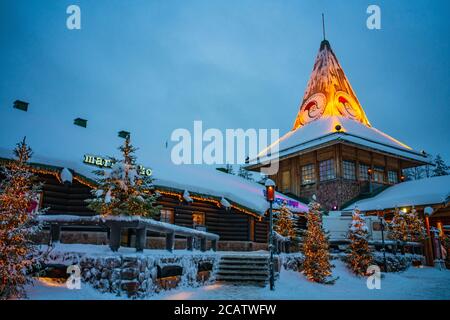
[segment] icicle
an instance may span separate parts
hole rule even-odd
[[[221,205],[227,209],[230,209],[231,208],[231,204],[226,199],[222,197],[220,201]]]
[[[69,182],[67,183],[72,183],[73,179],[73,175],[72,174],[68,168],[65,168],[61,171],[60,176],[60,177],[63,183]]]
[[[111,201],[111,189],[109,189],[105,196],[104,202],[106,203],[110,203]]]
[[[183,194],[183,198],[189,203],[194,201],[193,200],[190,196],[189,192],[186,189]]]

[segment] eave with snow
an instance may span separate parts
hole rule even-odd
[[[419,210],[429,206],[433,208],[432,216],[442,215],[443,211],[450,211],[450,176],[440,176],[408,181],[393,186],[385,190],[379,194],[371,198],[358,201],[343,209],[347,211],[357,208],[362,211],[369,213],[381,211],[392,211],[396,208],[403,209],[409,209],[413,206]]]

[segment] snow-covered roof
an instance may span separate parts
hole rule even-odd
[[[342,210],[351,210],[357,207],[362,211],[367,211],[389,209],[397,207],[406,207],[413,206],[439,204],[448,202],[450,194],[450,176],[441,176],[404,182],[390,187],[376,196],[372,198],[359,201]]]
[[[408,146],[395,139],[375,128],[367,126],[360,122],[345,117],[333,116],[327,116],[311,122],[294,130],[287,133],[266,149],[261,151],[258,158],[250,161],[250,166],[268,161],[276,156],[276,147],[278,147],[278,156],[281,158],[313,148],[323,144],[335,141],[342,141],[367,147],[406,158],[422,162],[428,162],[427,157],[420,152],[415,151]],[[337,124],[341,127],[339,131],[336,128]]]
[[[250,181],[234,175],[224,173],[213,168],[193,165],[175,165],[168,161],[164,161],[165,157],[162,154],[160,160],[144,165],[152,168],[153,172],[154,184],[159,187],[181,190],[197,193],[208,196],[218,197],[223,205],[228,203],[227,199],[239,205],[247,208],[259,214],[264,214],[268,208],[268,204],[264,196],[265,187],[255,182]],[[68,168],[73,170],[77,173],[92,180],[96,179],[92,171],[98,168],[83,163],[83,154],[75,155],[72,159],[68,159],[70,152],[65,152],[69,147],[62,152],[60,158],[52,158],[39,155],[38,150],[32,148],[35,152],[29,162],[45,165],[60,167],[61,169]],[[291,212],[305,212],[308,210],[306,205],[298,201],[277,192],[277,201],[274,206],[276,209],[280,203],[286,201]],[[12,151],[0,146],[0,157],[5,158],[13,158]]]

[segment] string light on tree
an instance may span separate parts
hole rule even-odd
[[[89,200],[89,208],[98,213],[105,216],[110,215],[124,215],[135,216],[154,217],[159,214],[160,206],[156,206],[156,201],[159,196],[154,190],[153,180],[150,176],[144,175],[140,175],[136,163],[136,158],[134,154],[137,149],[130,144],[130,135],[126,135],[124,143],[119,149],[124,159],[118,160],[111,158],[111,160],[114,164],[109,172],[102,169],[93,172],[98,176],[97,180],[98,186],[91,191],[95,198]]]
[[[18,143],[14,151],[16,161],[10,162],[2,167],[2,174],[4,178],[0,184],[0,276],[0,299],[4,299],[25,297],[25,292],[24,287],[32,281],[29,273],[32,267],[37,264],[37,258],[34,254],[35,250],[31,237],[41,230],[37,220],[38,211],[30,210],[32,204],[38,197],[41,187],[27,164],[32,154],[32,149],[28,147],[24,138],[22,142]]]
[[[307,279],[314,282],[331,284],[336,280],[331,280],[328,278],[332,275],[329,251],[329,246],[328,239],[322,227],[322,219],[320,209],[320,204],[316,202],[315,195],[309,205],[309,210],[307,216],[307,228],[304,239],[303,250],[305,257],[303,272]]]
[[[366,275],[368,267],[372,264],[373,259],[370,250],[368,240],[368,229],[365,222],[364,218],[361,216],[360,211],[356,208],[352,214],[352,223],[351,223],[348,236],[350,241],[350,252],[347,257],[347,264],[350,269],[357,275]]]

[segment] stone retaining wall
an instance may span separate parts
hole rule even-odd
[[[91,284],[96,289],[102,292],[114,293],[120,296],[134,297],[136,298],[148,296],[155,293],[181,285],[190,286],[199,286],[209,283],[214,280],[210,271],[204,269],[213,269],[218,260],[218,256],[213,253],[197,253],[167,256],[163,255],[126,254],[92,255],[74,252],[65,252],[51,251],[46,259],[45,264],[79,265],[80,269],[82,282]],[[175,274],[170,274],[171,270],[180,271]]]

